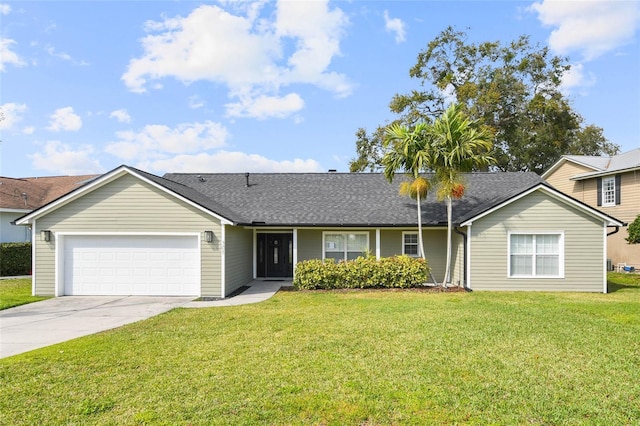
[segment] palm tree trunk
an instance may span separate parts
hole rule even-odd
[[[450,269],[451,264],[452,238],[452,201],[451,196],[446,196],[447,214],[447,244],[446,261],[445,274],[443,283],[443,287],[444,287],[451,282],[451,273]]]
[[[418,232],[419,252],[419,256],[423,258],[424,259],[426,259],[424,249],[422,234],[422,230],[421,207],[421,202],[420,193],[418,192],[416,200],[417,201],[418,223]]]

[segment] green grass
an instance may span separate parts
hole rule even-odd
[[[264,303],[227,308],[179,309],[139,323],[24,354],[0,360],[0,424],[186,424],[325,424],[346,425],[429,424],[640,424],[640,276],[611,275],[616,291],[608,294],[475,292],[471,293],[425,293],[405,291],[282,292]]]
[[[31,296],[32,291],[31,278],[27,278],[23,279],[10,279],[0,280],[0,310],[6,309],[17,306],[47,299],[47,297],[43,297]]]

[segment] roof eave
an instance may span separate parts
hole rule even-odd
[[[238,226],[242,226],[260,228],[333,228],[417,228],[417,223],[346,223],[314,222],[297,223],[287,222],[276,223],[256,222],[249,222],[245,223],[237,223]],[[422,228],[439,228],[445,226],[447,224],[423,224]]]
[[[555,163],[545,172],[541,176],[541,178],[546,180],[548,176],[557,170],[561,166],[563,162],[568,161],[572,162],[578,165],[586,167],[596,171],[601,170],[593,166],[566,156],[563,156]]]
[[[126,174],[129,174],[155,187],[160,189],[218,219],[225,225],[235,225],[236,223],[179,194],[174,191],[155,182],[136,172],[136,170],[125,165],[121,165],[77,189],[70,192],[20,218],[16,219],[15,224],[20,225],[31,224],[33,220],[61,207],[81,196],[85,193],[92,191]]]
[[[530,194],[535,191],[540,190],[545,191],[550,195],[568,204],[574,205],[593,217],[597,217],[607,223],[607,226],[624,226],[623,222],[588,205],[557,190],[547,183],[539,183],[535,185],[483,211],[463,220],[460,226],[469,226],[475,221],[490,214],[499,209]]]
[[[579,181],[588,179],[596,177],[600,177],[622,173],[630,172],[640,170],[640,164],[639,166],[635,166],[627,168],[612,170],[608,170],[588,173],[577,175],[570,178],[570,180],[575,181]]]

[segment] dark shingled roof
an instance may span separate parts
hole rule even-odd
[[[399,173],[393,183],[389,184],[381,173],[251,173],[247,188],[245,173],[233,173],[215,174],[168,173],[162,178],[138,171],[149,179],[238,224],[262,226],[417,226],[415,201],[398,193],[399,184],[405,177]],[[465,174],[466,191],[462,199],[454,201],[453,222],[460,223],[543,182],[536,173],[501,172]],[[422,204],[423,226],[446,226],[446,209],[444,203],[436,200],[434,190]]]

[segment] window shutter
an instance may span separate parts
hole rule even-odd
[[[602,178],[598,178],[596,179],[597,183],[597,206],[602,206]]]
[[[615,204],[617,205],[621,204],[621,175],[619,174],[615,176]]]

